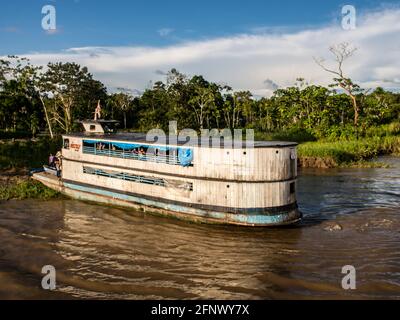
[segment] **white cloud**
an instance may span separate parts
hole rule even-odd
[[[249,90],[258,95],[269,95],[272,91],[272,86],[266,87],[265,78],[284,87],[293,84],[296,78],[301,77],[314,84],[329,84],[332,77],[315,64],[313,57],[323,57],[332,62],[328,49],[330,45],[346,41],[359,48],[354,56],[347,61],[344,67],[346,73],[364,87],[379,86],[392,88],[397,85],[400,77],[400,9],[385,10],[370,13],[357,18],[358,27],[354,30],[346,31],[341,28],[340,23],[315,29],[306,29],[295,32],[252,34],[243,34],[222,38],[186,42],[164,47],[97,47],[73,48],[60,52],[25,54],[35,63],[45,65],[48,61],[73,61],[88,66],[90,71],[100,80],[110,87],[125,87],[143,90],[151,80],[156,81],[164,78],[163,73],[154,71],[175,68],[190,75],[201,74],[211,81],[230,84],[235,90]]]
[[[175,30],[171,28],[162,28],[157,31],[161,37],[165,37],[172,33]]]

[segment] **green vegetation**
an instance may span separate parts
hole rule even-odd
[[[12,139],[28,139],[32,137],[32,133],[28,131],[8,131],[0,130],[0,138],[1,140]]]
[[[28,132],[30,136],[37,136],[39,132],[47,132],[51,137],[80,128],[75,120],[92,118],[97,102],[101,101],[103,117],[119,120],[126,131],[147,131],[156,127],[168,131],[169,121],[177,121],[178,129],[189,128],[199,131],[204,128],[254,129],[256,139],[290,140],[303,143],[299,149],[299,157],[329,157],[332,166],[358,163],[382,153],[398,152],[398,137],[400,133],[400,94],[379,88],[365,91],[344,74],[344,63],[355,51],[345,43],[330,48],[338,68],[326,69],[322,60],[316,61],[323,69],[334,76],[332,85],[328,87],[310,84],[300,77],[293,86],[278,89],[269,97],[253,97],[249,91],[235,91],[229,86],[208,81],[201,75],[188,76],[175,69],[170,70],[163,81],[157,81],[138,96],[132,95],[132,90],[120,88],[117,93],[109,94],[101,82],[94,79],[87,68],[73,63],[49,63],[46,69],[33,65],[26,59],[12,56],[0,61],[0,139],[20,138]],[[0,145],[0,168],[39,166],[46,158],[49,152],[55,151],[54,143],[43,139],[38,142],[18,142],[14,145],[6,144]]]
[[[61,142],[60,138],[51,139],[47,138],[42,138],[35,141],[27,140],[8,141],[0,142],[0,170],[7,170],[15,168],[17,169],[26,168],[26,169],[40,167],[46,162],[50,153],[55,154],[60,148]]]
[[[376,166],[380,164],[370,162],[369,165],[365,161],[382,154],[395,154],[400,152],[400,136],[376,136],[355,140],[323,141],[311,142],[307,142],[299,145],[298,154],[301,162],[303,160],[303,166],[308,166],[306,161],[311,162],[309,166],[313,166],[311,161],[320,161],[325,158],[325,167],[348,166]],[[308,158],[314,158],[312,160]]]
[[[13,179],[12,183],[9,183],[4,185],[0,185],[0,200],[4,200],[17,199],[21,200],[24,199],[41,199],[46,200],[60,196],[59,193],[45,186],[41,183],[31,179]]]
[[[292,141],[300,143],[311,141],[316,141],[317,139],[313,132],[311,130],[305,129],[295,128],[291,128],[286,130],[281,130],[274,132],[256,132],[255,137],[256,140],[269,140],[288,141]]]
[[[45,200],[60,196],[59,193],[45,186],[41,183],[26,177],[29,169],[35,167],[40,167],[46,162],[50,151],[54,154],[59,148],[61,143],[60,138],[51,139],[47,138],[42,138],[34,141],[28,140],[4,141],[0,141],[0,200],[19,199],[25,199],[32,198]]]
[[[88,69],[73,63],[63,63],[49,64],[45,72],[41,68],[31,65],[27,60],[13,57],[0,61],[0,134],[10,136],[9,132],[29,132],[33,136],[44,130],[53,135],[78,129],[75,120],[93,117],[93,112],[99,99],[103,108],[103,117],[118,119],[127,130],[146,131],[155,128],[168,129],[169,120],[177,120],[179,129],[190,128],[197,130],[204,128],[252,128],[260,135],[286,138],[288,136],[302,141],[319,139],[356,138],[370,135],[380,125],[378,135],[384,134],[386,130],[383,126],[400,120],[400,94],[377,88],[372,91],[366,91],[347,81],[352,88],[350,93],[339,88],[347,85],[335,79],[334,86],[341,90],[310,84],[300,77],[293,86],[277,89],[271,97],[256,98],[248,91],[233,91],[231,87],[208,81],[201,75],[187,76],[174,69],[167,73],[165,81],[158,81],[139,96],[134,97],[128,89],[121,88],[119,93],[107,94],[105,87],[89,73]]]

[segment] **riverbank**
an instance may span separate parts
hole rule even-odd
[[[59,193],[30,178],[25,170],[21,170],[16,172],[0,172],[0,200],[7,200],[16,199],[20,200],[27,199],[35,199],[48,200],[62,196]]]
[[[298,162],[300,167],[326,168],[345,167],[384,167],[388,165],[382,162],[370,161],[381,155],[400,155],[400,136],[384,136],[380,137],[362,138],[358,140],[320,141],[312,141],[299,144],[298,149]]]
[[[49,153],[55,154],[61,144],[60,138],[52,139],[44,138],[38,139],[20,139],[14,140],[6,139],[0,140],[0,200],[21,199],[40,199],[47,200],[61,196],[58,193],[46,187],[42,184],[29,178],[29,172],[30,168],[41,167],[47,160]]]
[[[384,163],[375,161],[378,156],[387,155],[391,155],[400,156],[400,122],[393,122],[393,123],[365,129],[359,132],[359,138],[357,139],[353,128],[346,128],[341,131],[336,132],[332,129],[333,134],[318,136],[311,130],[295,128],[273,132],[256,132],[255,136],[256,140],[268,140],[291,141],[299,143],[298,148],[298,166],[305,168],[335,168],[339,167],[350,168],[366,168],[387,167],[388,165]]]

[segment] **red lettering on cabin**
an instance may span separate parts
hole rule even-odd
[[[79,151],[80,149],[80,144],[76,144],[74,143],[69,146],[76,151]]]

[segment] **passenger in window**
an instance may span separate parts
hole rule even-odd
[[[139,159],[146,160],[144,159],[143,159],[146,154],[143,148],[141,147],[139,150]]]

